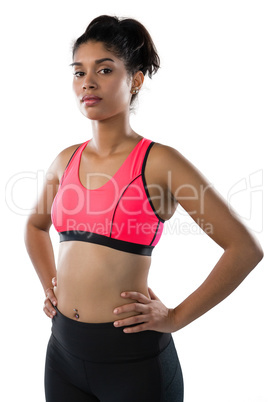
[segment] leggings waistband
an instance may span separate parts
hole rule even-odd
[[[57,309],[57,314],[52,320],[52,334],[61,346],[68,352],[84,360],[103,363],[106,362],[122,362],[139,360],[157,356],[161,351],[165,349],[171,340],[171,334],[153,331],[144,331],[137,333],[127,334],[123,332],[123,328],[118,328],[114,327],[113,323],[87,323],[76,321],[65,316]]]

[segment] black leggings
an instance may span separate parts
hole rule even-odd
[[[121,328],[115,328],[112,323],[85,323],[69,319],[57,311],[57,315],[52,319],[52,334],[49,341],[47,351],[45,373],[45,389],[47,402],[172,402],[183,402],[183,379],[179,361],[171,334],[162,333],[154,331],[147,331],[131,334],[125,334]]]

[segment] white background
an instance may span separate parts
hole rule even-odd
[[[161,59],[161,69],[151,81],[148,77],[140,94],[136,113],[131,116],[132,127],[145,137],[176,148],[196,166],[235,209],[265,248],[264,186],[267,169],[266,157],[268,76],[267,41],[267,2],[258,0],[192,1],[170,1],[162,3],[140,1],[130,2],[117,0],[96,2],[88,1],[11,1],[1,7],[1,158],[1,243],[2,247],[1,282],[1,401],[29,401],[44,402],[43,375],[46,347],[50,332],[51,323],[42,311],[44,296],[38,279],[25,250],[23,235],[27,211],[31,208],[40,189],[44,172],[58,153],[65,147],[91,139],[91,124],[77,110],[71,87],[72,75],[70,69],[72,41],[82,34],[89,22],[98,15],[107,14],[137,18],[144,24],[152,35]],[[265,258],[232,295],[205,315],[174,335],[176,345],[183,370],[185,385],[185,402],[267,402],[267,312],[267,272]],[[222,253],[221,249],[179,210],[166,226],[166,231],[153,253],[149,284],[168,307],[175,307],[203,281]],[[57,254],[58,238],[53,228],[51,233]],[[177,225],[172,234],[171,223]]]

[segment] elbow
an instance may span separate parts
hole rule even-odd
[[[24,230],[24,243],[26,247],[26,248],[28,251],[30,240],[33,233],[33,237],[34,236],[31,223],[29,221],[29,219],[28,219],[25,225]]]
[[[243,260],[243,264],[246,270],[249,272],[255,268],[263,258],[264,254],[263,250],[261,246],[257,240],[251,236],[250,237],[246,237],[238,242],[237,242],[230,247],[229,251],[231,248],[235,255],[236,254],[238,258],[242,263]]]
[[[24,226],[24,241],[26,244],[28,236],[30,230],[31,224],[29,222],[29,218],[28,218]]]
[[[255,257],[256,261],[256,265],[263,259],[264,255],[263,249],[258,241],[258,240],[253,237],[252,239],[251,237],[252,247],[251,245],[252,255]]]
[[[257,260],[257,264],[263,259],[264,255],[263,249],[262,249],[260,245],[259,244],[255,252]]]
[[[252,264],[252,269],[263,259],[264,255],[263,249],[262,248],[258,242],[254,240],[251,244],[252,245],[248,245],[247,249],[248,259]]]
[[[24,229],[24,239],[26,243],[28,236],[32,233],[33,225],[31,221],[31,219],[32,218],[28,217],[25,224]]]

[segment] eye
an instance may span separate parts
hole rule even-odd
[[[104,75],[108,74],[112,72],[112,70],[108,68],[104,68],[98,71],[100,72],[100,73]]]
[[[81,77],[85,74],[83,73],[85,72],[77,71],[72,74],[76,77]]]

